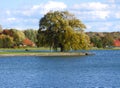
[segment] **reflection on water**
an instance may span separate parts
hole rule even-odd
[[[39,57],[32,56],[23,57],[25,56],[7,57],[0,57],[0,88],[119,88],[120,86],[120,50],[113,50],[115,51],[109,50],[92,50],[94,51],[89,51],[95,53],[96,55],[89,56],[65,57]]]

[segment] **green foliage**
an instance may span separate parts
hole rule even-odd
[[[105,35],[102,39],[103,45],[104,48],[113,46],[113,41],[114,41],[113,37],[109,34]]]
[[[37,38],[36,34],[37,36],[37,31],[32,29],[28,29],[24,31],[25,36],[33,42],[36,43],[37,42]]]
[[[14,44],[15,46],[19,46],[25,38],[25,36],[23,32],[19,30],[14,29],[10,29],[8,30],[7,28],[5,31],[4,29],[2,33],[6,35],[8,35],[13,38]]]
[[[14,42],[13,43],[13,38],[7,35],[0,35],[0,48],[11,48],[13,46]]]
[[[22,42],[25,38],[25,36],[23,32],[15,29],[11,29],[9,30],[11,34],[9,35],[14,38],[13,39],[13,40],[15,43],[15,45],[19,45],[21,42],[22,44]]]
[[[89,49],[90,47],[90,40],[89,36],[84,33],[81,32],[79,35],[78,33],[79,37],[78,39],[81,39],[79,41],[80,49]]]
[[[113,41],[114,41],[113,37],[109,34],[105,34],[107,35],[100,37],[102,36],[96,36],[96,35],[90,38],[91,42],[93,43],[95,47],[102,48],[110,47],[113,46]]]
[[[42,18],[41,19],[39,23],[39,28],[37,38],[38,40],[37,45],[40,46],[44,46],[48,47],[49,46],[55,50],[57,50],[57,48],[61,48],[61,51],[67,51],[72,49],[73,50],[83,49],[87,49],[89,45],[89,39],[87,35],[83,32],[78,33],[74,30],[78,30],[81,31],[87,27],[79,20],[73,15],[66,11],[58,12],[60,11],[56,11],[54,12],[49,12]]]
[[[91,41],[94,45],[95,47],[102,48],[103,46],[102,47],[103,44],[101,38],[102,37],[94,36],[90,39]]]

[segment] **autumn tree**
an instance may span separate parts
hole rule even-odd
[[[19,30],[14,29],[10,29],[10,31],[12,34],[13,40],[15,41],[15,45],[19,45],[21,42],[22,44],[22,42],[25,38],[25,36],[23,32]]]
[[[22,43],[22,42],[25,38],[25,36],[23,32],[19,30],[15,29],[11,29],[7,30],[3,30],[3,34],[8,35],[11,37],[13,37],[14,45],[17,46],[21,43]]]
[[[39,28],[37,38],[38,40],[37,45],[40,46],[45,46],[55,49],[53,50],[57,50],[57,48],[58,48],[62,49],[60,50],[61,52],[65,51],[74,50],[83,49],[87,49],[89,46],[89,37],[85,34],[83,30],[87,27],[78,19],[72,14],[66,11],[57,11],[51,12],[53,11],[49,12],[41,18],[39,24]],[[79,32],[76,31],[80,30],[79,31]]]
[[[37,39],[37,30],[32,29],[28,29],[24,31],[25,36],[33,42],[36,43]]]
[[[0,48],[11,48],[12,47],[14,43],[13,38],[8,35],[6,35],[2,34],[1,36],[0,34]]]
[[[94,36],[90,38],[92,44],[93,42],[94,46],[94,47],[101,48],[103,47],[103,43],[102,40],[100,36]]]
[[[107,34],[103,37],[102,36],[103,48],[104,48],[113,46],[113,42],[114,40],[112,36],[113,35],[110,35],[109,33]]]

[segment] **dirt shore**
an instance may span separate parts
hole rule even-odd
[[[79,52],[75,53],[69,53],[63,52],[65,53],[58,52],[60,53],[14,53],[4,54],[0,54],[0,56],[80,56],[91,55],[88,53],[77,53]]]

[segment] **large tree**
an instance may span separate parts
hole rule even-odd
[[[70,50],[87,49],[89,46],[89,38],[83,31],[86,27],[83,23],[72,14],[66,11],[56,11],[52,12],[53,11],[49,12],[41,18],[39,24],[39,28],[37,38],[38,40],[37,45],[40,46],[46,46],[55,49],[56,51],[58,47],[59,48],[61,49],[61,52]]]

